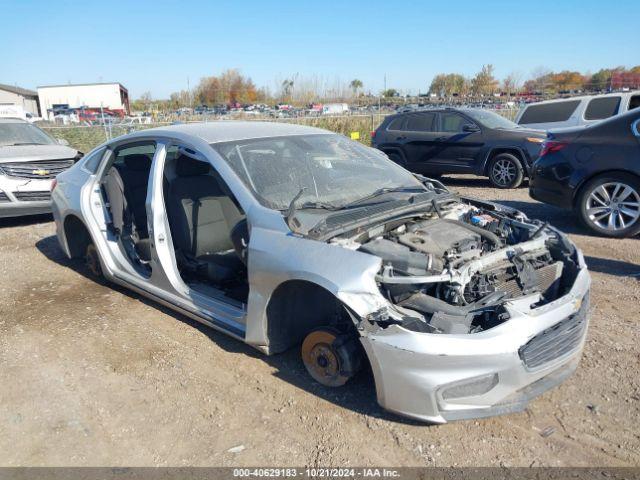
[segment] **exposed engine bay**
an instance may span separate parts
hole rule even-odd
[[[560,297],[570,289],[578,270],[575,249],[560,232],[538,221],[528,219],[519,212],[502,210],[455,201],[426,213],[365,228],[331,239],[332,243],[380,257],[383,266],[376,277],[381,292],[402,314],[402,321],[387,320],[412,330],[431,333],[465,334],[483,331],[508,320],[509,315],[503,304],[511,299],[532,295],[532,308],[546,304]]]

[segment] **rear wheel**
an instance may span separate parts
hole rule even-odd
[[[338,387],[343,385],[359,371],[361,364],[361,354],[357,339],[352,335],[342,334],[334,329],[323,327],[314,330],[307,335],[302,343],[301,355],[305,368],[312,378],[323,385],[330,387]]]
[[[94,279],[99,280],[103,280],[103,275],[100,261],[100,257],[96,247],[91,241],[86,248],[84,259],[86,268]]]
[[[524,176],[524,169],[519,159],[514,155],[506,153],[502,153],[495,156],[490,162],[488,171],[490,181],[495,187],[504,189],[517,188],[522,183]]]
[[[600,176],[590,181],[581,189],[577,202],[577,208],[579,216],[583,224],[596,233],[606,236],[620,238],[636,235],[640,232],[640,179],[632,175],[621,173],[614,173]]]

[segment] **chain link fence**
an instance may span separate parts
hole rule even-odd
[[[324,129],[345,135],[357,140],[366,145],[370,144],[371,132],[375,130],[389,113],[374,113],[365,115],[358,114],[334,116],[307,116],[288,118],[261,118],[257,116],[240,116],[231,118],[227,116],[218,117],[212,116],[203,116],[196,121],[200,122],[240,120],[282,122],[300,124]],[[177,122],[131,123],[125,121],[121,123],[108,123],[101,125],[83,125],[79,124],[71,125],[39,124],[40,127],[54,137],[68,141],[71,146],[85,153],[108,140],[119,136],[146,129],[171,125]],[[490,110],[512,120],[516,117],[518,108]],[[181,123],[195,123],[195,120],[177,121]]]

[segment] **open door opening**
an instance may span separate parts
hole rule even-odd
[[[163,192],[167,215],[179,274],[185,283],[194,290],[209,296],[246,303],[249,290],[247,272],[247,248],[249,237],[249,229],[245,215],[237,201],[222,179],[205,158],[190,148],[173,146],[168,149],[165,164]]]
[[[146,200],[152,161],[157,146],[153,141],[143,143],[129,144],[114,151],[113,160],[101,181],[102,192],[106,202],[111,218],[107,225],[109,230],[118,241],[118,246],[140,275],[147,276],[151,275],[150,256],[150,245],[146,204]]]

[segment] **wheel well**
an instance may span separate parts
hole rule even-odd
[[[80,258],[85,255],[86,248],[92,241],[91,237],[84,223],[76,215],[69,215],[65,218],[64,225],[64,233],[71,258]]]
[[[616,174],[620,174],[629,175],[634,177],[640,181],[640,177],[637,173],[629,171],[623,170],[609,170],[605,171],[601,171],[597,172],[582,180],[575,190],[575,192],[572,201],[574,208],[577,206],[578,199],[582,193],[583,188],[592,180],[598,177],[603,176]]]
[[[517,157],[521,162],[523,167],[525,167],[524,162],[525,160],[521,151],[514,147],[499,147],[491,150],[488,155],[484,167],[484,175],[488,175],[489,167],[491,160],[500,154],[505,153],[511,154]],[[526,169],[525,172],[526,175]]]
[[[406,159],[403,153],[400,149],[394,147],[391,147],[387,148],[382,148],[381,151],[387,155],[396,155],[400,157],[403,162],[406,162]]]
[[[266,309],[267,317],[267,331],[270,353],[280,353],[301,342],[308,333],[315,328],[322,326],[333,326],[342,331],[355,330],[354,325],[345,306],[329,291],[312,282],[297,280],[291,280],[279,285],[274,292]]]

